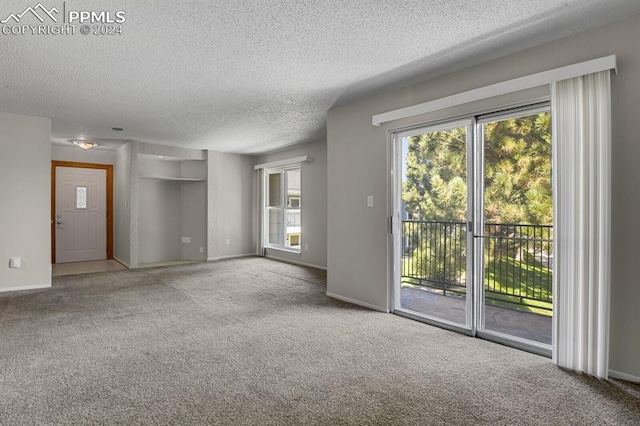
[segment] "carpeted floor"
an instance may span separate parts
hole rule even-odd
[[[603,382],[559,370],[548,359],[391,315],[370,311],[325,297],[325,272],[257,258],[248,258],[221,262],[55,278],[52,290],[0,294],[0,424],[267,424],[486,424],[490,425],[565,424],[640,424],[640,387],[622,382]]]

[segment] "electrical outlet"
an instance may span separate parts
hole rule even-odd
[[[191,242],[191,238],[189,237],[182,237],[182,243],[189,243]]]
[[[226,245],[230,245],[230,239],[226,239],[225,242]]]
[[[374,206],[374,197],[372,195],[368,195],[370,196],[367,196],[367,207],[369,207],[370,208]]]
[[[9,268],[21,268],[21,258],[17,257],[15,258],[10,258],[9,261]]]
[[[305,243],[304,246],[304,250],[307,251],[308,251],[309,247],[308,243]]]
[[[200,253],[203,253],[203,247],[200,247],[199,250]]]

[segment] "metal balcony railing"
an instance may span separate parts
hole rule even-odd
[[[483,244],[484,288],[486,303],[514,308],[534,308],[551,313],[552,291],[553,227],[546,225],[509,224],[487,223],[481,236],[476,237],[477,241]],[[463,222],[444,222],[413,220],[404,220],[403,228],[402,282],[427,288],[440,294],[459,297],[465,297],[467,290],[467,224]]]

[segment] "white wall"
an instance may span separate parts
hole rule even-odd
[[[256,254],[256,240],[254,190],[254,174],[253,170],[254,158],[250,156],[234,154],[227,154],[210,151],[208,155],[207,201],[208,211],[208,260],[215,260],[227,257]]]
[[[69,145],[71,146],[52,145],[51,156],[51,160],[58,161],[66,161],[86,163],[103,164],[115,165],[117,160],[117,155],[116,151],[106,150],[101,150],[98,148],[88,150],[84,150],[76,146]]]
[[[372,115],[553,68],[613,54],[617,54],[619,74],[612,76],[612,114],[613,118],[612,265],[611,323],[610,369],[640,377],[640,275],[637,270],[637,243],[640,239],[640,223],[637,219],[640,203],[637,192],[640,182],[638,163],[640,156],[637,127],[640,104],[640,51],[636,46],[640,36],[640,16],[634,17],[514,54],[420,84],[373,97],[332,110],[328,114],[329,213],[328,218],[328,291],[382,309],[387,309],[387,286],[386,179],[387,161],[386,128],[375,128],[371,123]],[[377,202],[374,208],[366,209],[365,202],[366,195],[374,195]]]
[[[46,118],[0,113],[0,291],[47,287],[51,285],[51,250],[50,203],[51,149],[50,136],[51,120]],[[9,257],[21,257],[23,266],[19,269],[8,269]]]
[[[257,158],[256,164],[289,159],[306,155],[311,157],[313,161],[304,163],[301,167],[301,206],[302,233],[301,238],[302,250],[299,254],[267,249],[267,256],[326,268],[327,263],[327,141],[318,141],[313,143],[301,144],[289,149],[263,155]],[[304,249],[308,244],[308,250]]]
[[[124,264],[129,266],[131,262],[130,250],[131,246],[130,235],[130,217],[131,171],[131,156],[132,144],[128,143],[116,151],[116,157],[114,171],[114,257]]]

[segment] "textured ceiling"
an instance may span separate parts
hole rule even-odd
[[[639,0],[420,0],[160,1],[66,0],[41,1],[47,9],[126,12],[122,35],[0,35],[0,111],[52,118],[52,137],[56,142],[79,138],[118,139],[241,153],[256,153],[326,137],[326,112],[334,107],[392,87],[429,78],[640,12]],[[36,5],[38,0],[3,1],[0,5],[0,20]],[[21,23],[38,24],[34,17],[26,15]],[[112,132],[112,127],[125,128],[121,133]]]

